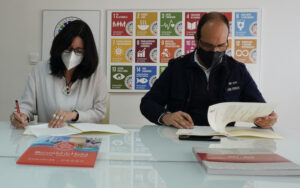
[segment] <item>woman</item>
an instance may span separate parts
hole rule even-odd
[[[20,101],[20,113],[14,112],[11,116],[11,124],[17,127],[25,127],[29,121],[33,120],[33,115],[38,114],[38,122],[49,122],[49,127],[55,128],[62,127],[66,121],[81,122],[99,122],[105,118],[107,98],[107,90],[106,79],[98,63],[98,56],[96,47],[91,30],[87,24],[79,19],[71,22],[54,38],[51,49],[49,61],[39,63],[33,70],[30,75],[23,95]]]

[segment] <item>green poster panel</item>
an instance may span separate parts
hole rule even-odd
[[[110,88],[113,89],[124,89],[131,90],[132,88],[132,66],[111,66],[111,83]]]
[[[163,71],[168,67],[166,66],[160,66],[159,69],[159,75],[161,75]]]
[[[160,35],[163,36],[181,36],[182,34],[183,29],[182,20],[182,12],[161,12],[160,17]]]

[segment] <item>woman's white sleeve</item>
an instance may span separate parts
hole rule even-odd
[[[104,119],[106,114],[106,106],[108,98],[107,85],[106,78],[104,74],[104,73],[101,72],[99,76],[98,74],[96,80],[95,84],[96,84],[95,90],[96,94],[94,96],[93,103],[93,107],[90,109],[86,111],[83,111],[77,110],[79,114],[79,118],[77,122],[83,122],[100,123],[100,121]],[[80,99],[83,100],[85,99]]]
[[[33,70],[30,74],[28,78],[26,86],[23,94],[20,101],[19,100],[20,110],[21,112],[26,114],[28,118],[32,121],[34,119],[33,114],[34,116],[37,112],[36,95],[36,81],[35,70]]]

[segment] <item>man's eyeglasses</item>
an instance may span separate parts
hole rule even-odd
[[[217,52],[218,51],[225,51],[227,49],[228,45],[228,41],[227,41],[224,43],[218,45],[214,45],[203,41],[201,40],[199,40],[199,43],[201,46],[202,47],[206,50],[209,51],[214,51],[215,48]]]
[[[72,51],[77,55],[83,55],[84,53],[84,49],[82,48],[78,48],[72,49],[74,48],[69,48],[65,50],[64,51],[64,52],[69,53],[73,52]]]

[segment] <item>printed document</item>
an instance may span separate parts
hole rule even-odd
[[[256,117],[263,117],[269,115],[274,110],[275,106],[274,104],[262,103],[252,103],[230,102],[225,102],[210,106],[208,110],[208,116],[209,126],[196,126],[192,129],[180,129],[175,133],[178,135],[208,136],[229,136],[234,137],[238,136],[251,137],[261,137],[266,138],[281,139],[282,137],[273,132],[271,129],[267,129],[246,127],[241,127],[237,126],[233,127],[226,127],[227,124],[231,122],[246,122],[253,123]]]

